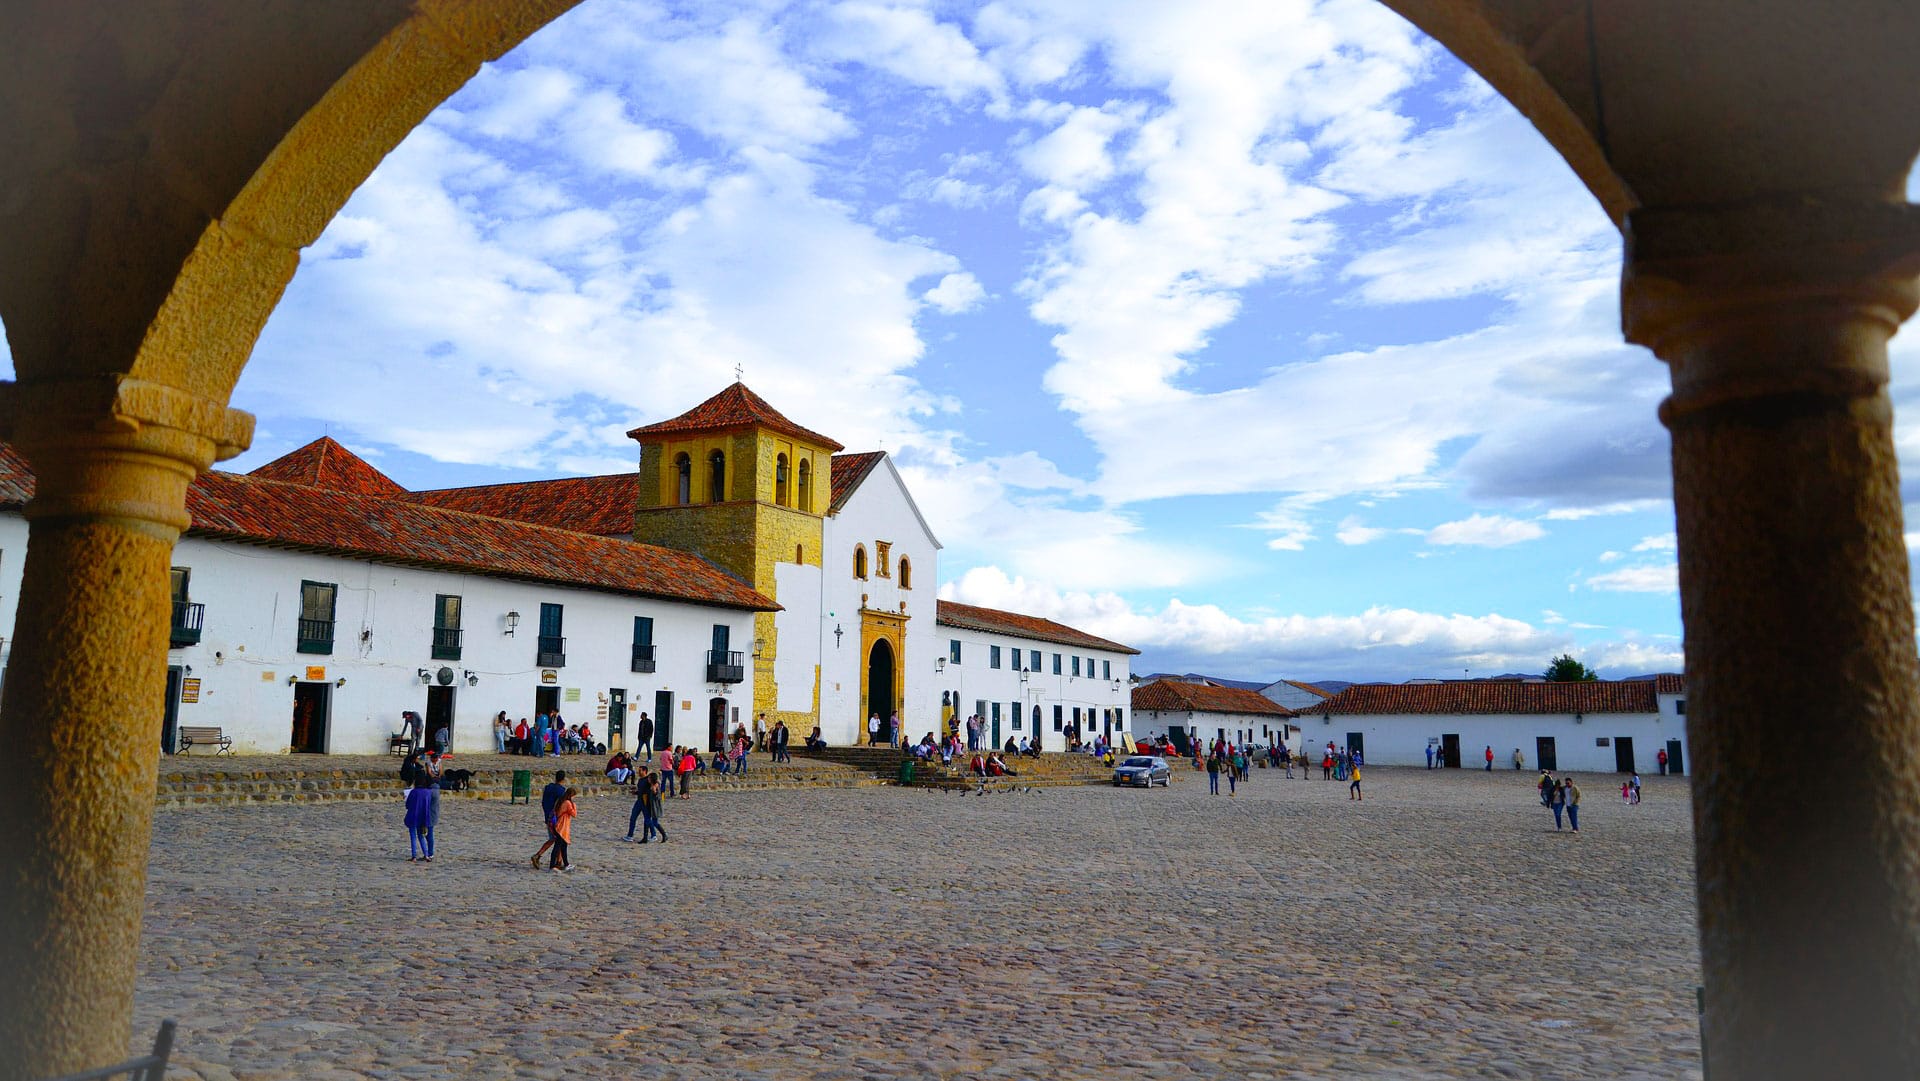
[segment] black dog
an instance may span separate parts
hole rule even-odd
[[[465,769],[456,769],[444,772],[440,780],[439,787],[444,791],[463,791],[470,790],[472,785],[473,771]]]

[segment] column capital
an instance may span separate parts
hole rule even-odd
[[[174,387],[116,373],[67,380],[0,384],[0,435],[12,441],[35,467],[35,495],[25,512],[28,518],[117,518],[146,524],[175,534],[189,523],[184,508],[185,486],[215,461],[235,456],[250,444],[253,416]]]
[[[1665,420],[1733,401],[1801,394],[1854,397],[1876,395],[1888,380],[1885,343],[1920,302],[1920,207],[1866,199],[1781,198],[1725,206],[1642,208],[1628,214],[1622,294],[1623,329],[1628,340],[1648,347],[1671,366],[1674,393],[1662,409]]]

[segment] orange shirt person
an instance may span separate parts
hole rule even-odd
[[[578,791],[570,786],[561,801],[556,805],[554,829],[556,839],[550,859],[550,871],[571,871],[569,851],[572,820],[577,816],[576,796]]]

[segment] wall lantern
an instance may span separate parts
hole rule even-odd
[[[1019,672],[1020,683],[1024,684],[1028,683],[1030,679],[1030,671],[1022,668]]]
[[[1583,723],[1583,714],[1576,711],[1575,718],[1576,723]]]
[[[756,637],[753,642],[753,656],[757,658],[761,657],[765,649],[765,639],[760,637]]]
[[[422,684],[430,684],[432,681],[432,674],[427,670],[422,668],[417,670],[416,675]]]
[[[505,617],[505,632],[506,636],[513,636],[520,620],[520,614],[516,611],[509,611]]]
[[[945,657],[936,657],[935,662],[935,667],[936,673],[943,673],[947,662]]]
[[[346,677],[339,677],[335,683],[335,687],[343,687],[346,685],[347,681]]]
[[[292,686],[298,681],[296,676],[290,675],[287,679],[287,685]]]
[[[479,681],[477,674],[470,670],[463,670],[463,675],[469,686],[476,686]]]

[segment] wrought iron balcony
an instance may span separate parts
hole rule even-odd
[[[562,667],[566,665],[565,646],[566,638],[559,636],[551,636],[543,635],[538,637],[537,650],[537,664],[542,667]]]
[[[432,659],[457,660],[461,659],[463,631],[458,628],[434,627],[431,654]]]
[[[632,649],[631,673],[652,673],[656,671],[655,648],[651,643],[646,644],[634,643]]]
[[[301,653],[318,654],[330,654],[333,649],[334,621],[302,618],[298,622],[298,638],[297,651]]]
[[[741,683],[744,679],[743,653],[737,651],[725,652],[708,650],[707,654],[706,681],[710,683]]]
[[[170,634],[170,648],[180,648],[198,644],[201,638],[205,604],[175,601],[172,606]]]

